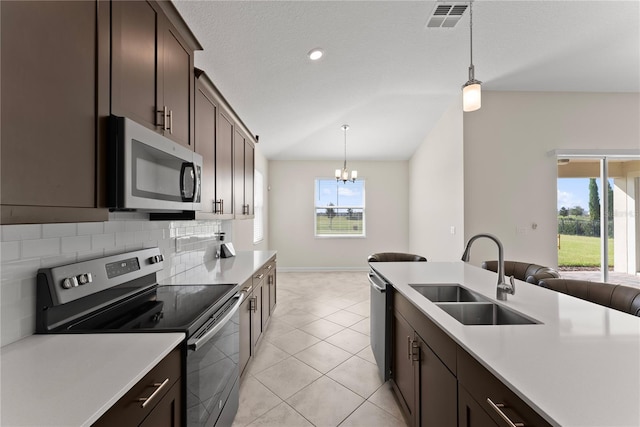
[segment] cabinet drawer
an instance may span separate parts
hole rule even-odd
[[[548,422],[524,402],[513,392],[464,350],[460,348],[458,352],[458,380],[484,411],[500,426],[508,425],[499,413],[499,410],[514,423],[521,423],[528,427],[534,427],[551,426]],[[500,408],[495,408],[489,403],[488,398],[496,405],[505,405]]]
[[[137,426],[149,415],[180,377],[181,367],[181,354],[180,347],[177,347],[160,362],[105,413],[93,426],[99,427],[116,426],[124,427],[129,426]],[[145,398],[149,399],[147,404],[143,407],[140,398]]]
[[[456,374],[456,343],[439,327],[429,319],[400,293],[394,291],[394,307],[413,327],[418,334],[428,345],[454,375]]]

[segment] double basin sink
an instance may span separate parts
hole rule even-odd
[[[506,325],[539,324],[540,322],[499,304],[494,303],[484,296],[468,289],[458,284],[412,284],[410,286],[458,321],[465,325]]]

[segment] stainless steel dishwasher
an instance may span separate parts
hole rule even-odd
[[[379,371],[380,376],[383,381],[387,381],[390,376],[390,367],[391,357],[390,350],[391,328],[392,292],[388,283],[371,268],[369,273],[370,291],[370,343]]]

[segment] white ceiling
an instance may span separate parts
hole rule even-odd
[[[252,132],[259,135],[261,152],[269,159],[342,159],[343,153],[342,123],[349,124],[347,147],[349,160],[375,160],[408,159],[448,107],[460,101],[461,85],[468,79],[469,53],[469,25],[468,10],[455,28],[449,29],[426,29],[426,23],[437,1],[211,1],[173,0],[177,8],[205,49],[196,53],[195,66],[205,70]],[[640,92],[640,1],[587,1],[575,0],[539,1],[477,0],[473,4],[474,26],[474,59],[476,78],[484,82],[483,90],[512,91],[561,91]],[[306,53],[316,46],[325,50],[325,57],[312,63]]]

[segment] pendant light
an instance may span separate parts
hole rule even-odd
[[[347,167],[346,144],[346,135],[348,128],[349,130],[349,125],[341,125],[341,128],[344,132],[344,162],[343,169],[336,169],[335,173],[335,177],[337,181],[342,180],[345,185],[347,181],[355,182],[357,178],[357,172],[358,171],[354,170],[349,173]]]
[[[470,23],[470,56],[469,79],[463,86],[463,112],[470,112],[475,111],[481,108],[481,86],[482,82],[475,79],[474,75],[473,54],[473,47],[472,29],[473,23],[472,6],[473,0],[469,1]]]

